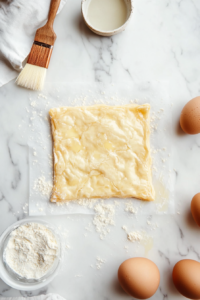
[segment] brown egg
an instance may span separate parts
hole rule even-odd
[[[200,193],[199,193],[197,194],[196,194],[193,198],[191,202],[191,212],[194,219],[198,226],[200,226]]]
[[[173,281],[175,286],[180,293],[184,296],[191,299],[199,299],[200,297],[200,263],[194,260],[187,259],[179,261],[174,267],[173,272]]]
[[[144,258],[132,258],[123,262],[120,266],[118,272],[118,277],[120,284],[126,293],[138,299],[147,299],[154,295],[154,294],[158,288],[160,280],[160,274],[157,266],[151,260]]]
[[[184,107],[181,113],[180,119],[180,123],[182,130],[186,133],[191,134],[195,134],[200,133],[200,97],[196,97],[188,102]]]

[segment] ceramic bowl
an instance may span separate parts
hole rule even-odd
[[[127,17],[125,23],[120,27],[110,31],[104,31],[100,30],[97,28],[93,27],[93,26],[89,21],[87,17],[88,8],[91,1],[92,0],[82,0],[82,12],[83,18],[88,28],[96,34],[102,36],[111,36],[119,33],[123,31],[124,31],[130,20],[132,15],[133,9],[133,7],[132,0],[124,0],[125,3],[127,7]],[[98,0],[100,1],[102,0]]]
[[[7,284],[13,288],[20,290],[30,291],[31,290],[39,289],[50,283],[58,273],[60,267],[62,255],[61,242],[60,236],[58,231],[55,227],[48,223],[39,219],[33,218],[25,219],[17,222],[13,224],[4,231],[0,238],[0,278]],[[4,255],[6,247],[10,237],[11,232],[20,226],[28,223],[37,223],[41,224],[45,226],[52,231],[56,238],[59,247],[58,256],[53,265],[51,269],[42,278],[38,279],[28,279],[22,278],[18,275],[12,271],[6,263]]]

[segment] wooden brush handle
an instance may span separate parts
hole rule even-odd
[[[53,25],[56,14],[59,7],[60,3],[61,0],[52,0],[51,3],[48,18],[47,24],[37,30],[36,33],[34,41],[36,41],[50,45],[54,45],[56,38],[57,37],[53,29]]]
[[[57,11],[59,7],[60,3],[61,0],[52,0],[51,2],[50,9],[48,17],[47,25],[48,23],[48,25],[53,27],[53,25],[56,15]]]

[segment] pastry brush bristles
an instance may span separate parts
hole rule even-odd
[[[46,75],[46,71],[47,69],[45,68],[33,65],[27,63],[19,75],[16,80],[17,85],[19,85],[26,88],[34,90],[39,90],[40,92],[43,88],[44,83]]]
[[[16,80],[17,85],[19,85],[23,87],[35,90],[42,90],[43,87],[47,69],[50,61],[50,59],[52,52],[53,47],[49,45],[42,43],[38,42],[34,42],[30,53],[28,59],[27,63],[24,68],[19,75]]]

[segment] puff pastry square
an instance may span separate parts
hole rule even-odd
[[[53,138],[54,144],[53,148],[54,158],[54,185],[51,200],[53,202],[58,202],[86,198],[104,198],[117,197],[121,198],[132,197],[150,201],[154,199],[154,190],[152,184],[150,146],[150,133],[149,122],[150,104],[138,105],[112,106],[101,105],[85,107],[64,107],[51,109],[49,113],[51,120]]]

